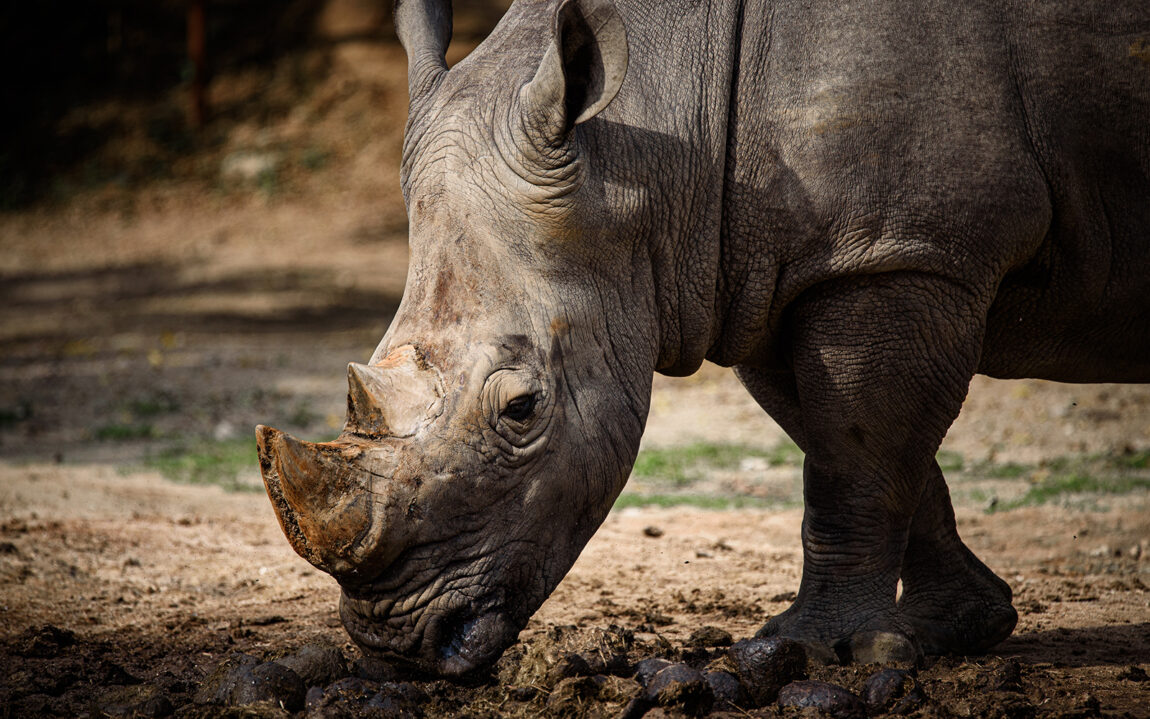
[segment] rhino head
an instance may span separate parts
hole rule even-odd
[[[606,206],[595,164],[588,161],[583,126],[611,103],[626,74],[627,44],[621,18],[609,1],[519,2],[484,44],[449,72],[443,57],[451,34],[450,7],[402,0],[396,10],[397,29],[408,55],[411,104],[401,177],[409,213],[411,260],[404,296],[393,323],[367,365],[350,364],[346,425],[338,439],[323,444],[300,441],[269,427],[256,428],[262,474],[278,519],[294,550],[341,584],[340,615],[349,634],[366,653],[438,674],[459,675],[494,662],[562,578],[609,510],[629,475],[646,418],[652,372],[658,361],[651,274],[627,237],[628,209]]]

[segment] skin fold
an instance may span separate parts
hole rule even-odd
[[[400,0],[395,25],[408,54],[411,103],[401,174],[411,228],[411,264],[400,310],[368,364],[349,367],[348,423],[334,443],[304,443],[268,427],[257,428],[261,469],[281,526],[295,550],[340,582],[342,622],[364,651],[429,672],[460,676],[493,663],[568,570],[626,483],[646,420],[653,372],[689,375],[705,360],[732,367],[754,398],[804,450],[803,577],[796,601],[759,632],[795,638],[826,661],[913,661],[924,653],[981,652],[1010,635],[1016,621],[1009,588],[961,542],[936,452],[976,373],[1070,381],[1150,382],[1150,63],[1130,49],[1150,40],[1150,7],[1140,0],[1003,5],[999,3],[662,2],[639,0],[519,0],[479,49],[449,71],[443,59],[452,28],[449,4]]]

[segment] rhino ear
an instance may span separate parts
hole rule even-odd
[[[628,62],[628,45],[623,21],[611,0],[563,0],[557,7],[554,18],[552,40],[533,79],[521,91],[521,101],[527,128],[541,136],[533,139],[560,143],[576,125],[592,118],[609,105],[622,85]]]
[[[429,91],[447,69],[445,56],[452,33],[452,9],[450,0],[396,0],[393,15],[397,35],[406,52],[408,60],[409,95],[413,104]]]

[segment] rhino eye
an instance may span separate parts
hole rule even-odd
[[[532,394],[522,395],[511,400],[507,404],[502,413],[503,416],[515,422],[524,422],[530,417],[537,403],[537,399],[536,394]]]

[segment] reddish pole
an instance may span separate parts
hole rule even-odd
[[[192,69],[190,93],[189,124],[195,129],[201,128],[205,122],[206,114],[205,82],[206,66],[205,39],[205,0],[190,0],[188,7],[187,26],[187,50]]]

